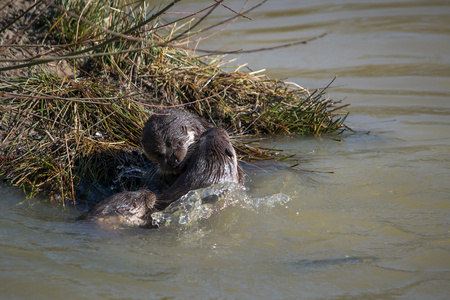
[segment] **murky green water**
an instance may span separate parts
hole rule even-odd
[[[265,69],[270,76],[289,80],[311,89],[326,86],[334,76],[339,76],[329,93],[333,99],[344,99],[344,103],[352,103],[347,124],[356,130],[357,134],[342,136],[340,141],[330,138],[280,137],[264,141],[267,145],[279,147],[302,158],[302,165],[292,170],[288,164],[246,164],[250,201],[228,207],[212,217],[190,226],[165,228],[157,230],[102,228],[89,223],[74,223],[69,219],[77,214],[34,201],[19,204],[25,199],[20,192],[0,186],[0,299],[77,299],[81,298],[100,299],[216,298],[253,299],[343,298],[366,299],[446,299],[450,293],[450,20],[450,3],[446,1],[323,1],[272,0],[250,15],[255,21],[241,21],[201,45],[208,49],[248,49],[266,47],[326,33],[326,37],[302,46],[241,56],[241,63],[248,62],[253,70]],[[206,1],[181,1],[178,11],[192,11]],[[217,20],[227,15],[227,9],[217,9]],[[233,0],[227,4],[238,11],[241,1]]]

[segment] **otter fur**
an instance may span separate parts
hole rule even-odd
[[[169,187],[178,177],[182,173],[183,161],[186,157],[189,146],[197,140],[203,132],[212,127],[210,123],[197,116],[181,110],[173,108],[165,108],[153,114],[145,124],[141,138],[141,144],[145,154],[156,168],[156,176],[160,180],[162,187]]]
[[[126,191],[114,194],[100,202],[90,210],[77,218],[76,220],[96,220],[109,223],[118,223],[147,228],[153,227],[150,215],[157,210],[153,207],[157,199],[156,194],[146,189],[134,191]]]
[[[133,192],[123,192],[115,194],[97,204],[94,208],[80,216],[77,220],[90,219],[95,219],[100,221],[107,220],[109,221],[118,219],[119,222],[146,228],[153,228],[151,214],[156,211],[162,210],[185,194],[192,190],[203,188],[219,183],[226,182],[232,182],[244,185],[244,176],[228,134],[224,129],[212,127],[204,132],[195,142],[190,145],[181,168],[182,172],[175,181],[168,189],[158,196],[154,193],[146,189],[140,190]]]
[[[190,146],[185,164],[185,170],[168,190],[162,193],[158,198],[156,205],[159,209],[167,207],[171,203],[177,200],[182,196],[192,190],[203,188],[219,183],[226,182],[232,182],[244,185],[244,176],[235,151],[228,134],[224,129],[213,127],[204,132],[196,142]]]

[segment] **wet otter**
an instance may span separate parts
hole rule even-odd
[[[161,210],[191,190],[207,187],[211,185],[223,182],[232,182],[244,184],[244,176],[228,134],[224,129],[213,127],[204,132],[196,142],[189,147],[185,164],[186,166],[184,171],[178,178],[170,188],[159,196],[156,205]]]
[[[159,196],[148,190],[140,190],[133,192],[123,192],[113,195],[99,203],[94,208],[80,216],[77,220],[90,219],[96,219],[100,221],[107,220],[113,223],[117,218],[119,222],[146,228],[153,228],[151,214],[158,210],[162,210],[185,194],[192,190],[203,188],[219,183],[226,182],[244,183],[244,177],[234,149],[227,133],[224,129],[213,127],[204,132],[196,142],[190,145],[184,164],[183,172],[169,188]]]
[[[128,191],[117,193],[100,202],[90,210],[77,218],[76,220],[87,220],[92,219],[112,223],[120,223],[147,228],[151,228],[152,227],[151,213],[155,212],[154,206],[156,201],[156,194],[146,189],[135,191]]]
[[[173,108],[165,108],[154,114],[149,118],[144,127],[141,139],[141,144],[145,154],[156,167],[156,175],[166,187],[170,186],[182,172],[182,163],[186,156],[189,146],[195,142],[205,130],[212,127],[211,124],[197,116],[181,110]]]

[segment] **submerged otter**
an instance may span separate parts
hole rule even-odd
[[[197,116],[181,110],[173,108],[167,108],[159,111],[151,116],[146,123],[141,138],[141,144],[145,154],[156,168],[156,174],[163,184],[170,186],[182,172],[182,163],[186,156],[189,146],[195,142],[205,130],[212,127],[211,124]]]
[[[90,210],[77,218],[76,220],[95,220],[113,223],[120,223],[147,228],[151,228],[152,227],[151,213],[155,212],[154,206],[156,201],[156,194],[146,189],[135,191],[128,191],[117,193],[100,202]]]
[[[159,196],[148,190],[141,190],[134,192],[124,192],[113,195],[98,204],[88,212],[82,215],[77,219],[95,219],[100,220],[113,217],[113,221],[117,219],[130,225],[138,226],[148,228],[153,228],[152,223],[151,214],[156,211],[164,209],[171,203],[177,200],[182,196],[192,190],[203,188],[219,183],[225,182],[244,183],[244,176],[235,152],[228,135],[224,129],[213,127],[204,132],[196,142],[189,147],[183,173],[178,178],[168,189]]]
[[[204,132],[196,142],[190,146],[185,163],[185,170],[169,189],[159,196],[156,205],[159,208],[164,208],[191,190],[208,187],[214,184],[225,182],[231,182],[244,184],[244,176],[228,134],[224,129],[213,127]]]

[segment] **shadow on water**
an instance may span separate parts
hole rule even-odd
[[[301,268],[299,269],[306,268],[320,268],[332,266],[341,266],[347,264],[371,263],[372,263],[378,260],[378,259],[374,257],[346,257],[342,258],[337,258],[331,259],[333,258],[319,259],[306,259],[292,262],[288,263],[283,263],[290,268],[296,268],[294,269]]]

